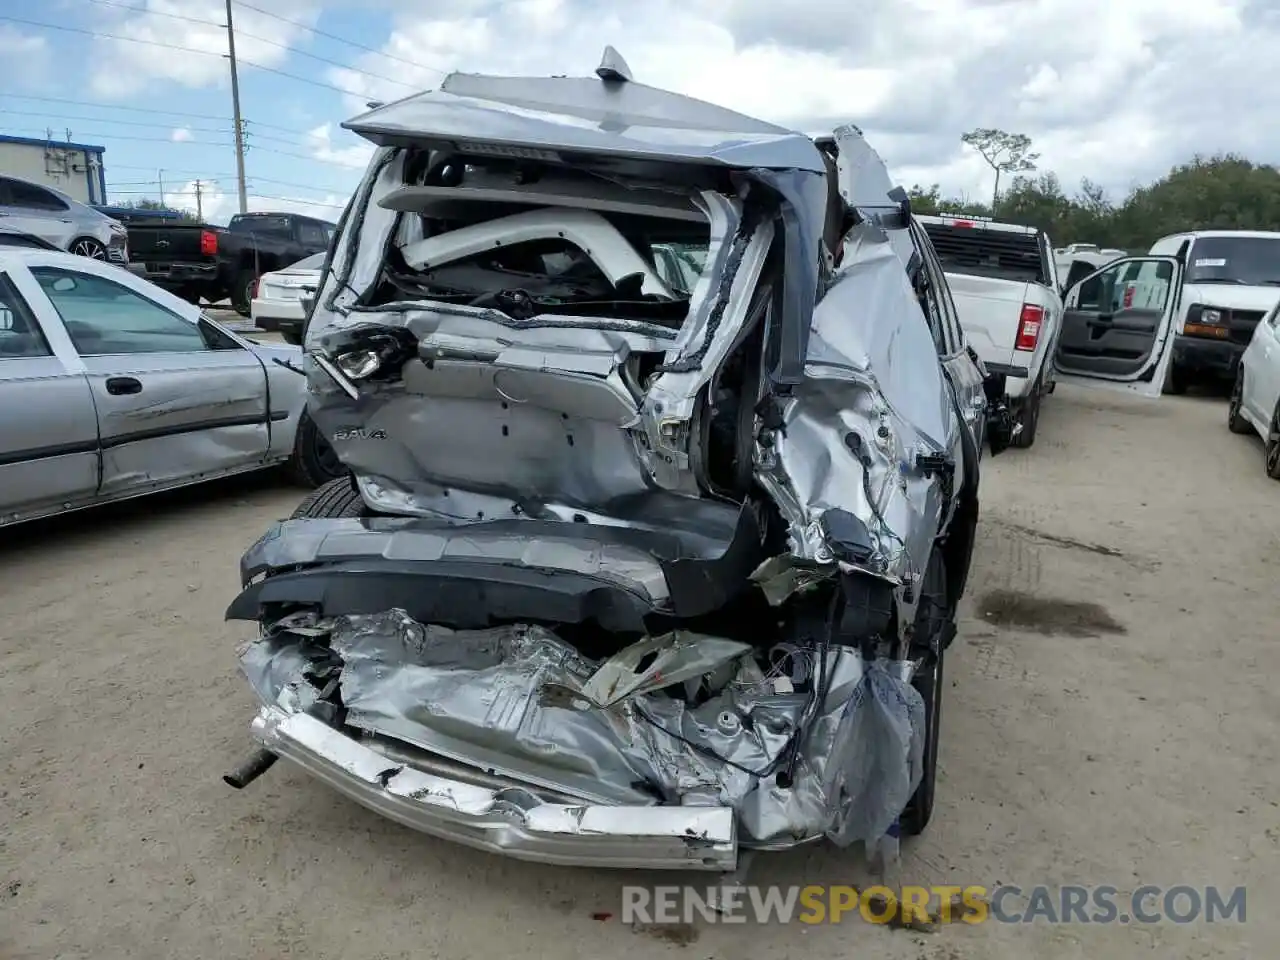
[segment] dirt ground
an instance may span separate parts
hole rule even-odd
[[[949,657],[938,810],[926,836],[904,845],[903,883],[1111,884],[1126,892],[1143,883],[1248,886],[1244,925],[951,925],[932,933],[888,930],[853,919],[836,926],[711,926],[633,929],[617,921],[623,875],[521,864],[420,836],[365,811],[283,764],[240,794],[219,780],[247,752],[251,699],[232,650],[245,629],[221,619],[237,587],[236,559],[269,521],[289,514],[301,493],[268,480],[242,481],[2,534],[0,544],[0,958],[243,958],[616,957],[983,958],[1257,957],[1274,953],[1280,853],[1280,706],[1271,679],[1280,674],[1277,586],[1280,552],[1280,485],[1264,477],[1260,441],[1228,433],[1223,400],[1191,397],[1144,401],[1064,387],[1046,403],[1036,447],[985,461],[981,541],[958,639]],[[860,854],[813,848],[756,861],[752,881],[792,884],[870,882]],[[631,875],[631,882],[676,883],[672,876]]]

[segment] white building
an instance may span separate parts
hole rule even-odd
[[[71,142],[0,135],[0,175],[7,175],[53,187],[83,203],[106,204],[106,185],[103,158],[105,147]]]

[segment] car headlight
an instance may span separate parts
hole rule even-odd
[[[372,375],[381,367],[382,359],[378,351],[370,349],[352,351],[335,357],[334,363],[346,376],[353,380],[362,380]]]
[[[1221,310],[1214,308],[1202,308],[1199,319],[1200,323],[1211,324],[1218,324],[1223,322],[1224,316]]]

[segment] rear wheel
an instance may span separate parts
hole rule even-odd
[[[1242,402],[1244,379],[1243,365],[1238,367],[1229,402],[1227,424],[1230,431],[1237,434],[1249,434],[1253,432],[1253,427],[1242,415]]]
[[[1189,377],[1187,371],[1171,363],[1169,369],[1164,392],[1174,395],[1180,395],[1185,394],[1188,386]]]
[[[310,493],[293,512],[290,519],[307,518],[353,518],[367,516],[369,512],[358,491],[349,478],[339,478],[326,483]]]
[[[1012,446],[1023,449],[1031,447],[1035,441],[1042,398],[1042,383],[1038,380],[1032,387],[1028,395],[1023,402],[1019,418],[1022,429],[1013,437]]]
[[[924,703],[925,723],[922,776],[919,785],[899,818],[900,833],[909,837],[922,833],[930,821],[934,807],[942,712],[945,649],[951,638],[954,610],[948,599],[945,563],[941,550],[935,549],[931,556],[915,618],[916,635],[929,638],[927,649],[924,645],[912,656],[921,656],[923,661],[912,680],[912,685],[921,696]]]
[[[335,479],[348,479],[348,471],[308,413],[304,409],[299,421],[293,456],[289,465],[295,480],[304,486],[319,487]]]
[[[251,304],[257,279],[256,275],[251,270],[244,270],[233,281],[230,296],[232,307],[240,316],[249,316],[251,312]]]
[[[1267,476],[1273,479],[1280,480],[1280,401],[1272,415],[1267,435],[1265,439],[1265,463]]]

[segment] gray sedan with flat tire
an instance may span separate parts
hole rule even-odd
[[[313,487],[346,473],[306,412],[306,384],[299,347],[251,341],[220,325],[172,294],[115,266],[60,252],[4,247],[0,259],[0,526],[255,470],[286,466],[300,482]]]

